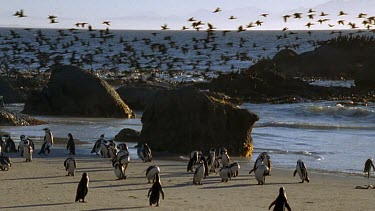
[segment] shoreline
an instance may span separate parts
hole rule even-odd
[[[240,175],[226,183],[220,182],[219,174],[211,174],[202,181],[202,185],[192,185],[193,174],[186,172],[187,161],[166,160],[158,157],[150,163],[144,163],[139,160],[132,159],[126,171],[127,180],[116,180],[111,163],[108,159],[94,155],[80,154],[76,155],[78,169],[75,177],[67,177],[62,163],[69,155],[64,149],[57,147],[51,149],[51,156],[40,156],[36,154],[39,148],[37,146],[32,163],[25,163],[23,158],[11,154],[13,164],[9,171],[0,171],[3,183],[0,187],[0,209],[11,210],[39,209],[44,210],[50,209],[59,210],[67,209],[76,210],[125,210],[129,209],[144,210],[149,209],[147,193],[152,184],[148,184],[143,171],[150,165],[158,165],[161,169],[161,181],[165,194],[165,200],[160,201],[160,210],[214,210],[226,208],[234,210],[267,210],[269,205],[277,196],[279,187],[285,186],[290,206],[294,210],[370,210],[375,204],[367,191],[354,189],[358,186],[364,186],[368,184],[375,184],[375,178],[366,179],[356,176],[318,173],[313,171],[309,172],[310,183],[301,184],[298,176],[293,177],[293,170],[277,168],[272,168],[271,176],[267,177],[265,185],[258,185],[253,174],[249,175],[248,171],[252,166],[252,162],[241,162]],[[90,178],[89,190],[86,203],[74,203],[75,192],[82,172],[87,172]],[[21,194],[23,200],[18,200]]]

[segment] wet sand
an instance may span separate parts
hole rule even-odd
[[[161,181],[165,194],[165,200],[161,200],[159,210],[267,210],[271,202],[277,197],[279,187],[284,186],[287,192],[288,200],[292,210],[373,210],[375,205],[375,189],[355,189],[356,186],[364,186],[368,184],[366,177],[358,176],[310,172],[310,183],[301,184],[298,176],[293,177],[293,170],[273,168],[271,174],[266,180],[266,184],[262,186],[257,184],[253,174],[249,176],[248,172],[253,164],[243,160],[237,160],[241,165],[239,176],[226,183],[220,182],[219,175],[212,174],[204,180],[202,185],[192,185],[193,174],[186,172],[187,162],[176,159],[164,159],[155,157],[153,163],[144,163],[139,160],[132,160],[126,172],[127,180],[116,180],[110,160],[94,155],[85,154],[78,155],[84,151],[77,150],[76,158],[78,167],[75,177],[67,176],[63,164],[64,160],[69,156],[67,151],[61,147],[52,148],[52,154],[47,156],[39,156],[37,147],[32,163],[26,163],[18,154],[8,154],[12,159],[13,164],[9,171],[0,171],[1,182],[0,189],[0,210],[7,210],[144,210],[149,210],[147,194],[152,184],[148,184],[143,171],[150,165],[158,165],[161,170]],[[84,203],[74,202],[77,186],[83,172],[87,172],[90,178],[89,191]],[[375,179],[370,177],[369,184],[375,184]]]

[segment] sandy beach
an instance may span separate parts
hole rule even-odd
[[[165,200],[161,200],[158,210],[267,210],[271,202],[277,197],[279,187],[284,186],[287,192],[288,200],[292,210],[372,210],[375,205],[374,199],[375,191],[371,189],[363,190],[354,189],[355,187],[367,185],[367,179],[359,176],[310,172],[310,183],[299,184],[300,178],[293,176],[293,170],[273,168],[271,174],[266,180],[266,184],[262,186],[257,184],[253,174],[249,176],[248,172],[254,163],[241,159],[233,159],[241,164],[239,176],[226,183],[221,183],[218,175],[212,174],[203,181],[203,185],[192,185],[193,174],[186,172],[187,161],[175,159],[169,159],[154,157],[153,163],[144,163],[139,160],[132,160],[126,172],[127,180],[116,180],[110,160],[96,155],[79,155],[80,149],[75,157],[77,161],[78,169],[74,177],[67,176],[63,165],[64,160],[69,156],[62,146],[52,148],[52,154],[47,156],[40,156],[36,154],[39,149],[38,145],[32,163],[27,163],[17,154],[8,154],[12,159],[13,164],[9,171],[1,171],[0,200],[0,210],[7,210],[144,210],[149,210],[147,193],[151,185],[147,183],[144,171],[149,165],[158,165],[161,170],[161,181],[165,194]],[[89,191],[84,203],[74,202],[76,189],[83,172],[87,172],[90,178]],[[375,184],[374,178],[370,178],[370,184]]]

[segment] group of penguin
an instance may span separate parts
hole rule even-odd
[[[31,162],[34,149],[35,149],[34,142],[30,139],[23,135],[20,136],[20,141],[18,147],[16,147],[15,143],[11,137],[7,134],[6,134],[1,137],[0,144],[0,169],[4,171],[8,171],[12,164],[11,160],[8,156],[4,155],[4,151],[6,153],[15,153],[19,152],[21,156],[26,158],[26,162]],[[4,138],[5,140],[2,139]]]

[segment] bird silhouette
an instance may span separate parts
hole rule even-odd
[[[167,24],[165,24],[161,26],[161,29],[164,30],[168,30],[169,29]]]
[[[218,7],[212,12],[215,13],[221,12],[221,8],[219,7]]]
[[[110,26],[110,21],[103,21],[102,24],[109,26]]]
[[[309,9],[308,13],[313,13],[317,11],[312,10],[314,9]]]
[[[368,14],[360,13],[357,18],[365,18],[367,15]]]
[[[345,25],[344,21],[346,20],[339,20],[336,22],[340,25]]]
[[[229,20],[235,20],[238,19],[234,16],[231,16],[230,15]]]
[[[270,14],[264,13],[259,16],[261,16],[266,17]]]
[[[349,15],[343,11],[340,11],[338,16]]]
[[[25,15],[24,16],[24,12],[22,8],[21,10],[14,12],[16,13],[12,15],[15,16],[16,16],[20,18],[24,17],[28,17]]]
[[[284,22],[287,22],[287,19],[291,17],[290,15],[285,15],[283,16]]]

